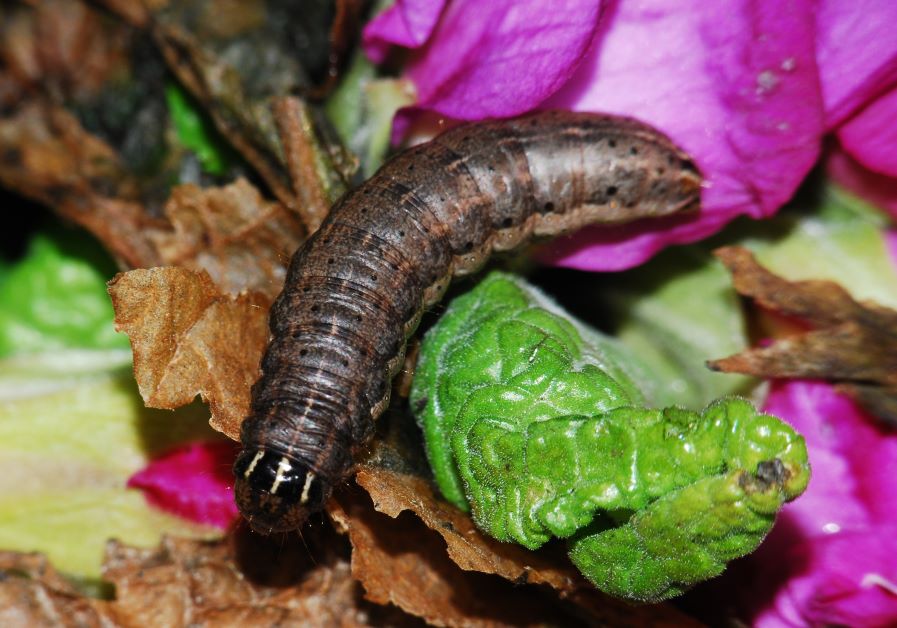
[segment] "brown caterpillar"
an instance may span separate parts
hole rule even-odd
[[[620,223],[698,208],[701,176],[689,158],[658,131],[631,119],[586,113],[542,112],[516,119],[461,126],[397,155],[361,186],[337,202],[317,232],[293,256],[283,290],[269,314],[272,339],[262,361],[263,375],[253,388],[250,416],[242,423],[242,451],[234,464],[236,501],[253,529],[263,533],[297,529],[311,512],[322,508],[334,485],[350,473],[353,462],[352,450],[370,439],[376,419],[388,404],[391,380],[403,361],[405,344],[424,308],[439,300],[451,278],[480,269],[492,251],[512,250],[532,237],[562,234],[591,223]]]

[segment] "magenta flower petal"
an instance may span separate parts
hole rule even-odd
[[[892,626],[897,622],[897,549],[897,527],[885,525],[828,536],[813,538],[774,554],[761,550],[754,556],[765,556],[773,573],[794,569],[786,583],[778,590],[772,603],[753,617],[752,625],[758,628],[840,625],[857,627]]]
[[[238,451],[238,445],[228,442],[201,442],[183,446],[155,459],[129,479],[127,486],[143,491],[148,501],[161,509],[194,522],[225,528],[234,520],[238,513],[234,501],[231,465]]]
[[[597,27],[601,0],[559,0],[548,5],[542,0],[453,0],[444,10],[426,46],[407,68],[407,74],[418,88],[418,108],[435,111],[452,118],[468,120],[517,115],[533,108],[558,89],[570,78],[588,48]]]
[[[380,63],[385,59],[392,44],[408,48],[416,48],[424,44],[431,34],[447,0],[398,0],[395,4],[374,18],[363,30],[362,41],[365,52],[371,60]]]
[[[875,172],[892,177],[897,177],[897,111],[897,87],[872,103],[840,127],[838,134],[842,147],[864,166]]]
[[[819,0],[817,7],[817,58],[826,113],[827,128],[831,130],[842,123],[868,102],[897,81],[897,36],[893,33],[897,21],[897,3],[892,0]]]
[[[594,270],[614,270],[636,265],[667,244],[689,242],[712,234],[737,215],[746,214],[759,218],[773,214],[793,193],[816,159],[823,130],[823,111],[815,62],[815,26],[811,2],[796,0],[783,5],[777,0],[734,0],[720,4],[693,0],[671,3],[658,0],[618,3],[603,23],[589,57],[566,86],[542,106],[618,113],[637,117],[657,126],[693,155],[707,179],[701,216],[611,230],[589,229],[552,248],[551,260],[566,266]]]

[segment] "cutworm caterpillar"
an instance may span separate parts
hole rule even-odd
[[[365,444],[373,432],[374,421],[388,405],[391,380],[403,362],[405,343],[415,329],[424,308],[438,301],[452,278],[477,271],[493,251],[510,251],[532,239],[570,232],[588,224],[616,224],[698,209],[701,178],[693,162],[660,132],[632,119],[587,113],[541,112],[515,119],[465,125],[449,130],[431,141],[399,153],[366,182],[336,203],[318,231],[293,255],[283,291],[270,312],[271,341],[262,360],[262,376],[253,388],[250,415],[242,424],[242,451],[235,463],[235,494],[240,510],[255,530],[265,533],[297,529],[311,512],[322,508],[334,485],[351,472],[354,449]]]

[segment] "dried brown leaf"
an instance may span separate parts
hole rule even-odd
[[[181,266],[195,271],[206,270],[221,291],[235,295],[248,290],[262,293],[272,301],[281,290],[290,257],[302,241],[303,228],[298,218],[279,203],[266,201],[255,187],[242,178],[226,187],[201,189],[194,185],[182,185],[175,188],[165,207],[165,214],[172,226],[171,230],[149,232],[148,237],[156,248],[163,264]]]
[[[0,551],[0,626],[53,627],[63,625],[82,626],[88,628],[110,625],[110,620],[102,603],[80,596],[68,581],[62,578],[42,555]]]
[[[118,156],[107,144],[84,130],[74,116],[57,106],[36,100],[20,106],[11,116],[0,118],[0,183],[48,206],[92,232],[112,254],[128,266],[155,265],[161,262],[156,251],[143,235],[146,230],[163,227],[164,223],[148,214],[136,197],[136,181],[120,167]]]
[[[708,366],[714,370],[749,374],[765,378],[816,378],[829,380],[883,418],[897,422],[897,311],[872,303],[855,301],[843,287],[831,281],[788,281],[762,268],[749,251],[740,247],[725,247],[714,252],[732,272],[736,290],[772,311],[802,319],[810,324],[814,329],[778,340],[769,346],[746,350],[733,356],[709,362]]]
[[[153,625],[177,627],[196,626],[270,626],[293,625],[364,626],[371,625],[416,626],[419,622],[393,608],[381,608],[364,601],[359,584],[352,579],[344,541],[326,527],[311,533],[308,546],[296,537],[285,539],[266,539],[239,529],[224,541],[206,542],[165,538],[156,550],[137,549],[112,541],[107,547],[104,576],[115,586],[115,600],[104,601],[83,597],[39,555],[0,552],[0,626],[72,626],[139,627]]]
[[[132,343],[135,376],[142,398],[149,407],[172,409],[188,403],[199,393],[210,405],[212,427],[235,440],[239,440],[239,426],[248,409],[250,388],[259,375],[259,363],[267,338],[267,311],[270,300],[257,293],[247,293],[234,297],[221,294],[205,271],[198,272],[176,267],[133,270],[117,275],[108,285],[116,315],[116,328],[128,334]]]
[[[375,513],[359,494],[348,494],[343,492],[336,503],[330,502],[330,516],[347,531],[352,545],[352,574],[364,586],[366,599],[378,604],[393,604],[433,625],[448,626],[523,626],[553,624],[576,625],[574,619],[559,610],[543,592],[531,588],[515,587],[510,583],[481,574],[461,571],[447,556],[441,540],[416,519],[408,515],[394,519]]]
[[[379,603],[392,602],[405,611],[442,625],[526,625],[547,622],[568,625],[575,621],[570,615],[561,620],[560,615],[570,613],[592,625],[696,626],[695,622],[666,604],[636,607],[597,592],[573,567],[559,547],[533,552],[512,544],[501,543],[480,532],[466,514],[436,497],[430,483],[417,475],[365,463],[356,473],[356,482],[368,492],[380,516],[357,500],[349,502],[344,494],[328,508],[331,516],[348,533],[353,546],[352,573],[364,584],[368,599]],[[484,574],[495,574],[508,582],[487,578]],[[547,586],[558,593],[549,596]]]
[[[427,527],[441,535],[447,547],[449,556],[461,569],[499,575],[512,582],[546,584],[559,591],[566,593],[588,585],[573,566],[566,561],[563,554],[545,554],[529,551],[519,545],[498,542],[480,532],[467,514],[436,497],[430,483],[425,478],[364,464],[356,473],[356,482],[370,494],[376,510],[396,519],[405,509],[417,515]]]
[[[253,535],[237,533],[224,542],[206,543],[166,538],[157,550],[140,550],[111,542],[107,550],[105,577],[116,585],[116,600],[109,604],[111,614],[120,626],[164,625],[169,626],[207,625],[214,626],[271,626],[304,624],[346,626],[364,626],[383,613],[362,600],[357,583],[352,579],[348,562],[331,548],[339,545],[339,538],[316,543],[317,548],[330,544],[323,554],[312,555],[311,550],[296,539],[266,539]],[[394,619],[401,623],[402,617],[395,615]]]

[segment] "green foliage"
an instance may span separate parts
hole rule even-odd
[[[570,321],[561,310],[525,283],[508,275],[492,273],[473,290],[455,300],[424,340],[410,400],[425,433],[428,454],[439,488],[452,503],[470,509],[478,526],[499,540],[516,542],[535,549],[553,537],[570,538],[571,557],[584,574],[603,590],[626,598],[655,601],[676,595],[694,583],[718,574],[727,561],[752,551],[772,526],[778,508],[804,491],[810,473],[802,437],[777,418],[761,414],[741,398],[727,398],[713,403],[700,413],[673,407],[662,410],[648,408],[634,383],[651,375],[615,342]]]
[[[646,394],[655,405],[679,405],[698,410],[720,396],[746,393],[756,382],[750,377],[712,372],[704,366],[706,360],[736,353],[749,343],[738,297],[732,288],[729,274],[706,247],[699,246],[675,247],[663,252],[645,265],[612,278],[600,293],[616,316],[615,334],[626,347],[650,366],[655,377],[649,381],[640,382]]]
[[[166,100],[178,140],[196,155],[204,172],[214,175],[223,175],[231,165],[233,154],[229,147],[218,133],[212,122],[180,85],[169,83],[165,89]]]
[[[162,534],[207,538],[218,537],[218,532],[165,513],[148,503],[141,491],[125,488],[129,477],[149,463],[150,458],[181,443],[214,437],[206,410],[198,403],[173,412],[144,408],[132,377],[129,350],[69,350],[0,359],[0,547],[7,550],[44,552],[56,567],[78,578],[92,580],[100,577],[104,549],[110,537],[141,547],[156,547]]]
[[[760,263],[771,271],[789,280],[817,279],[835,281],[849,291],[857,300],[871,300],[888,307],[897,308],[897,274],[894,270],[894,263],[887,249],[884,238],[887,222],[880,214],[876,214],[862,201],[832,187],[824,189],[819,208],[812,212],[785,212],[768,221],[759,222],[741,232],[750,234],[739,242],[755,252]]]
[[[400,79],[378,78],[376,66],[368,60],[363,51],[359,47],[339,85],[325,102],[325,113],[346,146],[359,156],[364,177],[370,177],[382,164],[390,146],[390,135],[394,113],[402,107],[414,104],[413,92],[410,84]]]
[[[0,273],[0,356],[45,351],[69,347],[100,349],[125,348],[129,346],[127,337],[114,331],[112,306],[106,291],[105,283],[115,271],[114,266],[97,243],[83,232],[58,228],[34,236],[23,259]]]

